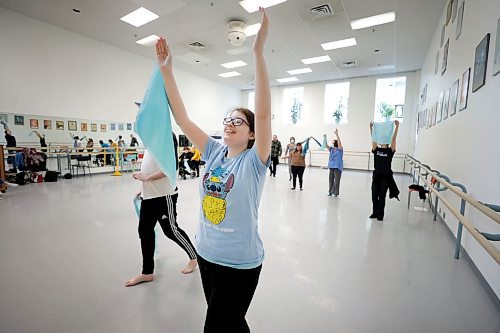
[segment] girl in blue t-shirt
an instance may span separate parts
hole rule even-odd
[[[337,128],[334,132],[337,138],[332,141],[332,146],[326,145],[329,152],[329,158],[328,167],[330,171],[329,174],[329,187],[328,196],[333,196],[337,197],[339,194],[340,182],[341,176],[343,169],[343,147],[339,135]]]
[[[267,169],[270,163],[271,135],[271,97],[268,76],[263,51],[268,31],[268,19],[263,8],[259,8],[262,18],[261,26],[254,43],[253,50],[255,62],[255,113],[243,108],[236,109],[223,119],[224,131],[224,145],[212,139],[189,118],[176,84],[173,73],[172,56],[165,39],[161,38],[156,44],[156,54],[165,85],[167,96],[176,122],[192,143],[200,150],[206,163],[206,171],[200,184],[200,193],[201,201],[199,225],[195,243],[204,293],[208,306],[204,328],[204,332],[250,332],[245,316],[257,286],[264,256],[263,246],[258,231],[258,209]]]

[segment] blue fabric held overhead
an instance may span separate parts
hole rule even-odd
[[[377,122],[373,124],[372,137],[372,141],[373,141],[379,144],[391,144],[394,128],[394,124],[393,120],[388,122]]]
[[[156,66],[153,72],[146,92],[137,115],[134,130],[139,136],[144,145],[157,163],[164,174],[168,177],[172,193],[176,187],[176,164],[170,114],[170,108],[165,91],[163,79],[159,68]]]
[[[323,150],[325,150],[327,146],[327,134],[324,134],[323,137],[323,142],[320,149]]]

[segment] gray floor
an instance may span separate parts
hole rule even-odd
[[[500,332],[500,312],[482,286],[468,260],[453,260],[454,244],[445,225],[431,221],[430,213],[406,209],[406,188],[410,178],[398,176],[397,181],[403,193],[401,202],[388,201],[385,222],[370,221],[370,173],[344,171],[339,198],[326,197],[328,175],[326,170],[306,169],[304,191],[290,191],[287,171],[283,166],[276,177],[267,179],[260,209],[261,233],[266,249],[266,257],[259,285],[247,317],[253,332],[346,332],[350,333],[393,332],[482,332]],[[10,190],[0,202],[0,332],[201,332],[206,308],[198,271],[188,276],[179,273],[188,258],[177,246],[160,234],[156,264],[156,281],[131,288],[124,288],[124,281],[140,272],[140,253],[136,219],[131,200],[139,185],[128,175],[116,177],[100,175],[55,183],[33,184]],[[197,180],[180,181],[179,223],[193,238],[198,210]],[[412,207],[421,205],[415,198]]]

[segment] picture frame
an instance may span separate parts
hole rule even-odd
[[[56,123],[56,130],[63,130],[65,129],[64,122],[64,121],[57,120]]]
[[[100,124],[100,132],[106,132],[106,124]]]
[[[30,120],[30,128],[33,129],[39,129],[39,123],[38,119],[33,119],[32,117]]]
[[[453,4],[452,2],[452,23],[455,22],[457,15],[458,4],[458,0],[452,0]]]
[[[487,67],[489,47],[490,33],[487,33],[481,41],[476,48],[475,54],[475,58],[473,76],[472,92],[479,90],[485,84]]]
[[[116,128],[115,123],[111,123],[110,126],[110,130],[112,131],[116,130]]]
[[[439,98],[437,106],[437,109],[436,114],[437,112],[436,119],[436,123],[440,123],[442,120],[442,113],[444,97],[444,92],[441,92]]]
[[[457,109],[457,105],[459,88],[459,80],[456,80],[452,85],[450,89],[450,97],[449,110],[448,112],[450,117],[456,114]]]
[[[436,124],[437,114],[438,102],[435,102],[433,108],[432,122],[432,126],[435,126]]]
[[[71,131],[76,131],[77,129],[77,121],[76,121],[70,120],[72,121],[68,121],[68,130]]]
[[[8,123],[8,114],[6,114],[0,113],[0,124],[3,123],[9,124]]]
[[[444,75],[445,71],[446,73],[447,65],[448,52],[449,46],[449,39],[448,39],[444,47],[443,54],[443,58],[442,69],[441,74]]]
[[[52,129],[52,120],[45,119],[43,120],[44,128],[44,129],[48,130]]]
[[[435,64],[435,75],[437,75],[438,70],[439,66],[439,49],[436,55]]]
[[[444,44],[445,36],[445,25],[443,25],[441,32],[441,39],[440,46],[441,48]]]
[[[450,95],[450,88],[445,91],[444,96],[442,111],[442,121],[446,120],[448,118],[448,114]]]
[[[459,111],[461,111],[467,108],[468,94],[470,79],[470,68],[468,68],[462,75],[461,81],[460,84],[460,90],[459,107]]]
[[[88,131],[88,124],[84,122],[82,122],[81,125],[81,131]]]
[[[123,131],[124,129],[125,124],[123,123],[119,123],[118,126],[118,130]]]
[[[91,131],[93,132],[97,132],[97,124],[95,123],[91,123]]]
[[[500,18],[499,18],[497,23],[496,38],[495,49],[494,54],[492,75],[495,76],[500,73]]]
[[[448,25],[451,19],[452,15],[452,8],[453,0],[449,0],[448,3],[447,7],[446,24],[444,25]]]
[[[457,41],[460,36],[461,35],[463,22],[464,10],[465,1],[462,1],[458,10],[457,18],[456,37]]]
[[[24,126],[24,116],[20,115],[15,115],[14,118],[14,123],[15,125]]]
[[[127,130],[132,130],[132,123],[127,123]]]

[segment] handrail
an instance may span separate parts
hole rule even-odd
[[[497,214],[494,210],[478,201],[470,195],[466,193],[466,188],[462,184],[451,182],[449,178],[435,170],[433,170],[426,165],[425,166],[419,161],[407,154],[405,157],[413,167],[416,163],[419,167],[419,171],[423,169],[426,172],[437,180],[438,184],[438,188],[433,187],[432,183],[421,175],[419,172],[419,177],[422,177],[425,183],[427,184],[429,191],[433,192],[459,221],[459,231],[457,234],[457,247],[459,247],[461,242],[461,226],[464,226],[469,232],[492,257],[500,265],[500,251],[483,236],[464,216],[465,204],[466,202],[477,209],[497,223],[500,224],[500,214]],[[448,202],[440,192],[447,190],[448,189],[454,193],[462,199],[461,207],[461,211],[459,212]],[[458,260],[458,253],[456,248],[455,256]],[[462,191],[459,190],[455,187],[459,187]],[[437,206],[435,206],[435,213],[437,209]],[[443,188],[439,186],[443,184]]]

